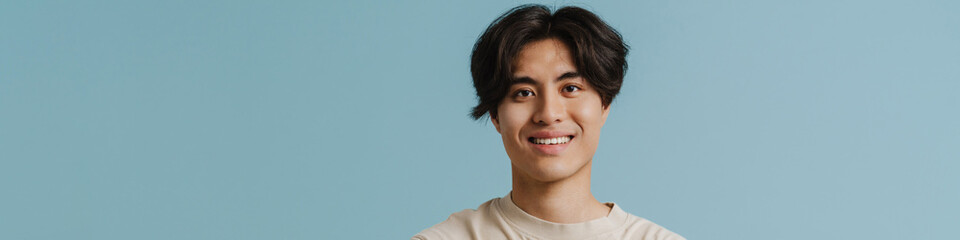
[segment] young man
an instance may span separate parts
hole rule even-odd
[[[598,202],[590,191],[592,158],[596,150],[601,130],[610,110],[610,104],[620,88],[627,65],[625,59],[628,49],[617,32],[592,13],[578,7],[564,7],[553,13],[543,5],[525,5],[510,10],[492,23],[480,37],[474,48],[471,61],[471,71],[479,102],[471,115],[477,120],[487,113],[501,138],[512,165],[512,191],[502,198],[496,198],[480,205],[476,210],[465,210],[451,215],[447,220],[417,234],[414,239],[685,239],[680,236],[645,219],[626,213],[616,204]]]

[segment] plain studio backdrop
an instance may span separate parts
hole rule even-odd
[[[510,165],[498,134],[487,120],[474,122],[467,115],[475,100],[469,72],[469,53],[480,32],[501,13],[521,3],[514,1],[341,1],[3,1],[0,5],[0,239],[405,239],[459,211],[509,193]],[[549,6],[575,5],[594,11],[622,33],[631,48],[628,73],[607,122],[593,163],[593,191],[600,201],[619,203],[626,211],[651,220],[690,239],[958,239],[960,188],[960,6],[956,1],[667,1],[541,2]]]

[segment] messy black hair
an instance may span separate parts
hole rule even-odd
[[[624,43],[620,34],[592,12],[578,7],[563,7],[552,13],[547,6],[533,4],[518,6],[508,11],[493,21],[481,35],[474,46],[471,58],[471,72],[479,103],[472,109],[471,116],[478,121],[483,115],[489,113],[492,118],[497,119],[497,109],[514,80],[512,76],[514,60],[525,44],[544,39],[556,39],[566,44],[570,49],[577,70],[593,88],[599,92],[603,106],[608,107],[619,92],[627,66],[626,57],[629,47]]]

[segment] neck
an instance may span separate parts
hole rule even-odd
[[[571,176],[555,181],[546,182],[533,179],[514,166],[512,170],[513,176],[513,189],[511,193],[511,198],[516,205],[525,212],[542,220],[558,223],[578,223],[600,218],[607,216],[611,208],[604,204],[597,201],[590,191],[590,176],[592,160]]]

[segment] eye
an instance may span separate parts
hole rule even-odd
[[[579,87],[574,85],[568,85],[563,88],[563,91],[568,92],[574,92],[579,90],[583,90]]]
[[[520,90],[515,93],[515,96],[520,97],[528,97],[533,95],[533,92],[529,90]]]

